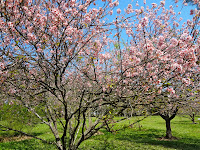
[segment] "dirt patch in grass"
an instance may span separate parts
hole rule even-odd
[[[94,134],[94,136],[99,135],[104,135],[104,133],[99,131],[98,132]]]
[[[156,138],[161,141],[166,141],[179,140],[179,138],[175,137],[169,138],[171,139],[164,137],[159,137],[161,138]]]
[[[30,139],[33,137],[25,136],[15,136],[13,137],[0,137],[0,143],[8,142],[15,141],[20,141]]]

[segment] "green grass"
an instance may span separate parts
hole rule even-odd
[[[176,150],[200,150],[200,124],[192,124],[190,120],[186,118],[180,116],[176,116],[172,121],[172,132],[173,136],[177,137],[179,139],[170,141],[159,140],[159,138],[165,136],[165,122],[161,117],[157,116],[152,116],[147,118],[138,124],[136,124],[131,128],[121,130],[113,134],[108,132],[105,129],[100,131],[104,134],[94,136],[87,140],[82,143],[79,148],[81,150]],[[44,144],[38,140],[33,139],[27,140],[16,142],[0,143],[0,150],[43,150],[52,150],[56,149],[56,147],[49,145]],[[52,139],[52,136],[46,127],[42,125],[39,125],[31,131],[40,137],[48,139]],[[120,123],[116,128],[122,127],[125,123],[132,122],[136,119],[134,118],[130,120]]]

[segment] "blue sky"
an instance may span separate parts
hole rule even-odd
[[[160,1],[162,0],[146,0],[146,4],[144,6],[143,0],[119,0],[119,6],[118,6],[113,10],[113,14],[112,16],[108,15],[107,17],[110,21],[115,20],[116,16],[118,15],[116,11],[119,7],[122,11],[121,14],[124,14],[124,9],[126,9],[129,3],[131,3],[133,7],[133,9],[140,9],[142,5],[145,9],[146,6],[152,7],[152,3],[160,4]],[[177,18],[178,20],[181,16],[183,19],[180,23],[180,27],[182,23],[187,21],[188,19],[192,19],[192,16],[190,14],[190,10],[196,8],[196,6],[188,4],[188,6],[184,6],[183,4],[183,0],[179,0],[179,2],[177,3],[175,3],[175,0],[165,0],[165,8],[168,9],[169,9],[169,6],[172,5],[174,9],[174,10],[178,15],[178,12],[181,12],[181,14],[177,16]],[[92,7],[96,7],[101,6],[102,2],[102,0],[96,0],[96,6],[92,5]],[[135,6],[136,2],[138,2],[139,6],[140,7]],[[113,2],[116,0],[112,0]],[[175,6],[178,5],[178,7]]]
[[[142,5],[145,9],[146,6],[152,7],[152,3],[160,4],[160,1],[162,0],[146,0],[146,4],[144,6],[143,0],[119,0],[119,6],[117,7],[113,10],[113,14],[112,16],[108,15],[107,17],[111,22],[111,20],[115,20],[117,13],[116,11],[119,7],[122,11],[121,14],[124,14],[124,9],[126,9],[129,3],[131,3],[133,7],[133,9],[140,9]],[[196,6],[191,6],[193,5],[188,4],[188,6],[184,6],[183,4],[183,0],[179,0],[179,2],[177,3],[173,2],[176,0],[165,0],[165,8],[168,9],[169,9],[169,6],[172,5],[174,9],[174,10],[178,15],[178,12],[182,12],[181,13],[177,18],[178,20],[181,16],[183,19],[180,23],[180,28],[182,23],[187,21],[188,19],[192,19],[192,16],[190,14],[190,10],[196,8]],[[121,32],[121,36],[124,41],[128,40],[127,39],[127,37],[124,32]],[[98,7],[98,4],[101,4],[102,0],[97,0],[96,3],[97,4],[96,7]],[[136,2],[138,2],[139,6],[140,7],[135,6]],[[116,0],[112,0],[113,2]],[[178,7],[175,6],[178,5]]]
[[[190,19],[192,18],[190,14],[190,10],[192,9],[196,9],[194,8],[196,7],[188,4],[188,6],[185,6],[182,4],[183,0],[179,0],[179,1],[176,5],[175,2],[172,0],[165,0],[165,8],[169,8],[170,5],[174,6],[174,8],[175,12],[180,12],[181,10],[181,14],[180,17],[182,17],[184,22],[188,20],[186,19]],[[132,2],[133,8],[137,9],[141,7],[142,6],[146,7],[145,6],[143,2],[143,0],[119,0],[119,6],[114,10],[115,14],[113,13],[115,16],[116,14],[116,9],[119,8],[122,10],[122,14],[123,13],[125,8],[127,8],[127,6],[130,2],[131,4]],[[160,3],[161,0],[146,0],[146,6],[150,6],[151,8],[151,3],[161,4]],[[135,6],[135,5],[137,1],[140,6],[138,7]],[[175,7],[178,4],[179,7]]]

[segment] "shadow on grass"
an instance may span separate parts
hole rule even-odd
[[[0,149],[3,150],[53,150],[57,148],[55,146],[46,144],[34,139],[30,139],[32,140],[26,140],[15,142],[0,143]]]
[[[7,132],[3,133],[1,133],[0,138],[12,138],[14,137],[27,136],[18,132],[14,132],[11,134]],[[39,136],[45,134],[43,133],[39,132],[41,133],[37,132],[39,133],[29,133],[30,135],[38,137]],[[28,136],[26,137],[30,137],[32,136]],[[1,142],[0,141],[0,143],[1,143]]]
[[[167,148],[170,148],[180,150],[200,150],[200,139],[189,137],[176,137],[179,138],[178,140],[169,141],[159,140],[160,137],[164,136],[165,132],[165,130],[153,129],[144,129],[140,130],[132,128],[131,129],[121,130],[122,131],[115,133],[117,134],[112,134],[108,132],[105,130],[100,130],[103,134],[95,136],[94,135],[91,139],[87,140],[81,145],[79,149],[82,150],[129,150],[138,149],[142,150],[146,149],[155,150],[155,148],[159,149],[160,147],[159,146]],[[27,140],[16,142],[0,143],[0,150],[32,150],[36,149],[37,150],[54,150],[57,148],[54,146],[45,144],[38,140],[32,139],[31,140]],[[39,133],[38,134],[39,130],[35,135],[39,136],[48,130],[41,130],[43,131]],[[140,145],[135,145],[139,143]],[[173,134],[176,136],[175,133]],[[186,136],[188,135],[183,135]]]
[[[29,139],[23,139],[19,141],[20,140],[15,141],[15,139],[13,142],[13,137],[16,137],[20,135],[10,135],[12,136],[8,135],[4,134],[3,136],[2,134],[2,138],[7,138],[7,141],[5,142],[0,142],[0,150],[53,150],[57,148],[53,145],[51,145],[44,143],[41,141],[33,138]],[[39,137],[45,133],[45,131],[41,131],[43,132],[31,133],[31,135],[38,137]],[[9,142],[9,137],[12,140],[10,141]],[[23,134],[22,135],[23,137]]]
[[[185,124],[183,125],[191,124],[193,122],[191,121],[175,121],[171,123],[174,124]]]
[[[117,136],[116,138],[121,141],[128,141],[138,143],[142,143],[151,145],[155,145],[159,146],[159,145],[163,146],[167,148],[171,148],[183,150],[200,150],[200,139],[185,138],[181,138],[177,137],[178,139],[179,140],[175,140],[167,141],[158,139],[163,136],[160,135],[166,131],[161,130],[149,129],[150,130],[142,131],[134,131],[130,133],[126,133],[124,136],[123,133],[120,133],[120,136]]]

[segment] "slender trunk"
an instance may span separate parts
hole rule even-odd
[[[89,124],[89,128],[93,127],[92,126],[92,119],[90,111],[88,115]]]
[[[68,149],[69,150],[78,150],[74,147],[76,146],[73,146]]]
[[[56,141],[56,145],[58,149],[59,150],[66,150],[64,149],[63,149],[61,141]]]
[[[167,139],[171,139],[172,138],[171,125],[171,120],[169,119],[167,119],[165,120],[166,124],[166,137]]]
[[[196,125],[195,118],[195,114],[193,114],[191,115],[191,119],[194,125],[195,123]]]

